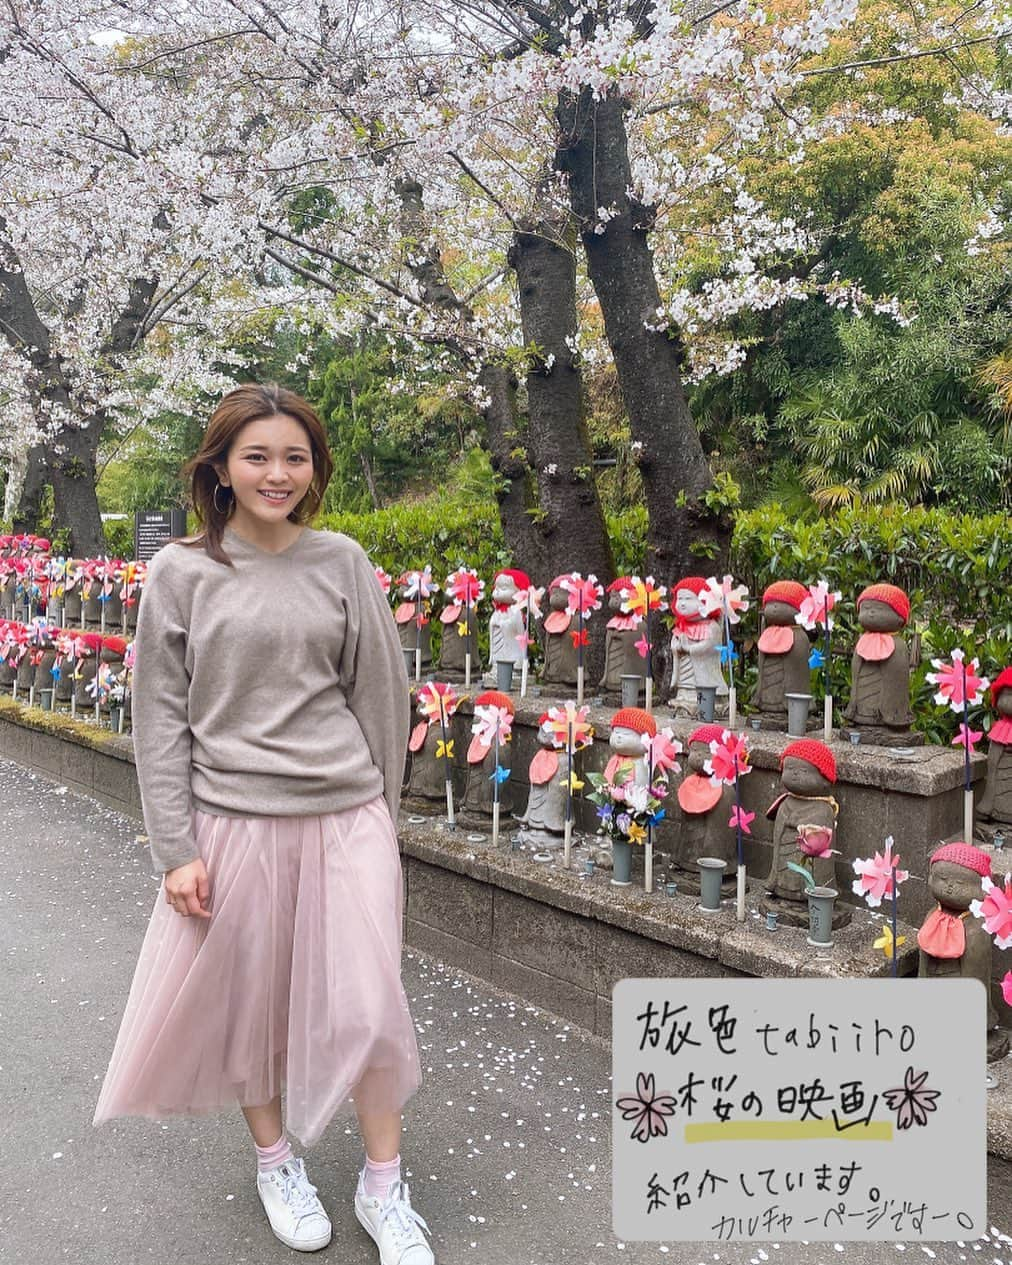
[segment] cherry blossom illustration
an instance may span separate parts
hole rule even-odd
[[[981,877],[981,886],[985,894],[982,899],[971,902],[970,911],[974,916],[983,920],[985,929],[994,939],[998,949],[1006,949],[1012,946],[1012,875],[1006,874],[1003,886],[999,887],[987,876]]]
[[[676,1108],[675,1099],[670,1095],[656,1094],[654,1074],[638,1073],[636,1084],[636,1093],[618,1098],[616,1104],[625,1120],[636,1120],[630,1138],[645,1143],[655,1136],[667,1136],[668,1131],[666,1118],[674,1115]]]
[[[913,1068],[908,1066],[902,1087],[885,1090],[882,1095],[889,1108],[897,1114],[897,1129],[901,1130],[908,1129],[915,1124],[922,1127],[928,1124],[928,1113],[937,1111],[937,1101],[942,1091],[924,1088],[928,1073],[927,1069],[916,1076]]]

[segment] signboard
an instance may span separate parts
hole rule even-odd
[[[822,979],[754,980],[621,979],[613,991],[613,1231],[620,1240],[906,1240],[973,1240],[986,1231],[985,989],[973,979]]]
[[[186,512],[183,508],[164,511],[136,511],[135,517],[134,560],[148,562],[170,537],[187,535]]]

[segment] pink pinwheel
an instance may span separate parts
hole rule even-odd
[[[835,834],[831,828],[812,824],[799,824],[797,828],[797,846],[802,854],[809,857],[822,859],[832,855],[837,851],[830,847]]]
[[[423,571],[413,570],[405,571],[397,580],[398,586],[403,586],[405,599],[413,600],[426,599],[432,595],[438,587],[432,577],[431,566],[427,564]]]
[[[673,731],[669,728],[664,728],[652,737],[647,732],[640,736],[648,761],[650,769],[666,773],[668,770],[681,771],[676,757],[683,751],[682,743],[674,737]]]
[[[987,932],[994,937],[995,943],[999,949],[1006,949],[1012,946],[1012,875],[1006,874],[1003,886],[998,888],[987,875],[981,878],[981,886],[985,894],[983,900],[974,900],[969,906],[971,914],[982,919]]]
[[[968,728],[964,723],[960,723],[958,733],[951,741],[951,745],[965,747],[969,752],[980,741],[983,736],[983,731],[978,731]]]
[[[552,736],[553,744],[557,749],[570,749],[574,752],[579,751],[590,745],[593,740],[593,726],[588,722],[589,705],[578,706],[570,699],[562,706],[556,706],[548,709],[545,727]]]
[[[136,641],[131,641],[128,645],[124,657],[124,665],[126,669],[131,670],[134,668],[136,659]]]
[[[854,871],[859,877],[851,884],[854,894],[864,898],[871,907],[878,907],[884,898],[892,898],[894,894],[894,879],[896,887],[909,877],[909,872],[898,869],[899,855],[892,853],[893,837],[889,836],[885,841],[883,853],[876,852],[873,858],[867,860],[857,859],[852,862]]]
[[[497,741],[501,744],[510,742],[513,717],[506,708],[490,704],[475,707],[472,733],[478,737],[483,746],[490,747]]]
[[[662,611],[668,608],[665,599],[667,591],[665,586],[656,584],[653,576],[647,576],[645,580],[633,575],[630,580],[630,586],[624,590],[625,596],[620,608],[625,614],[642,619],[651,611]]]
[[[754,820],[756,814],[753,812],[748,812],[735,805],[732,808],[728,826],[732,828],[739,828],[743,834],[751,835],[750,823]]]
[[[567,610],[570,615],[581,614],[585,617],[602,607],[603,588],[594,575],[589,575],[585,580],[580,573],[574,571],[560,580],[560,587],[569,594]]]
[[[726,575],[719,581],[715,576],[708,578],[704,587],[699,594],[699,603],[704,616],[719,611],[728,624],[740,623],[741,614],[749,608],[748,596],[749,591],[746,585],[735,585],[732,575]]]
[[[806,595],[794,620],[810,632],[817,627],[832,631],[835,622],[830,613],[842,596],[839,591],[830,592],[828,582],[820,579],[816,584],[809,586],[807,597]]]
[[[389,595],[392,583],[392,577],[386,572],[382,566],[376,566],[374,569],[377,580],[384,595]]]
[[[710,742],[711,758],[704,763],[704,770],[714,784],[724,784],[733,785],[737,777],[750,772],[749,753],[745,734],[734,735],[728,730],[724,730],[719,741],[715,739]]]
[[[976,705],[982,702],[983,694],[989,684],[988,679],[979,675],[979,663],[975,657],[966,665],[963,649],[957,648],[952,651],[952,663],[948,664],[939,659],[932,659],[932,665],[938,671],[926,675],[927,682],[939,686],[933,700],[940,706],[948,706],[955,712],[963,711],[964,704]]]
[[[533,617],[540,619],[542,615],[541,603],[545,592],[544,586],[538,587],[532,585],[527,589],[519,589],[514,596],[513,604],[524,610],[528,610]]]
[[[484,594],[485,584],[478,576],[476,571],[465,567],[460,567],[448,575],[444,592],[456,604],[473,606],[479,602]]]
[[[448,683],[429,682],[419,688],[416,696],[418,711],[427,720],[429,727],[440,721],[444,726],[453,715],[461,701],[458,697],[452,685]]]

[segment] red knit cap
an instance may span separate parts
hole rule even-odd
[[[619,728],[625,728],[641,734],[646,733],[653,737],[657,735],[657,727],[656,722],[652,715],[644,709],[636,708],[622,708],[613,715],[610,723],[612,729]]]
[[[672,596],[682,589],[688,591],[698,596],[707,583],[704,578],[695,576],[681,578],[672,589]]]
[[[125,654],[127,646],[126,640],[121,637],[115,636],[106,636],[102,643],[103,647],[117,654]]]
[[[910,615],[910,605],[909,598],[903,590],[896,586],[885,583],[870,585],[860,593],[857,599],[858,610],[863,601],[872,600],[881,602],[889,606],[906,622]]]
[[[48,538],[36,537],[33,542],[33,549],[49,551],[51,547],[51,542]]]
[[[788,604],[800,611],[802,603],[808,595],[808,590],[798,582],[790,580],[779,580],[769,585],[764,591],[762,597],[762,604],[764,608],[769,602],[780,602]]]
[[[632,586],[631,576],[620,576],[607,586],[606,592],[610,593],[620,591],[631,590]]]
[[[562,582],[570,577],[571,573],[563,573],[553,578],[548,587],[550,593],[561,586]]]
[[[708,745],[712,740],[720,741],[725,730],[724,726],[714,723],[700,725],[693,731],[688,740],[688,745],[698,742]]]
[[[802,739],[793,742],[782,752],[780,759],[780,767],[782,771],[786,759],[793,758],[807,762],[831,783],[836,783],[837,777],[835,757],[831,751],[823,742],[813,739]]]
[[[529,576],[521,570],[505,568],[496,572],[493,578],[493,585],[500,576],[507,576],[512,578],[518,590],[524,590],[530,588],[531,584]]]
[[[992,684],[990,690],[992,707],[996,704],[1001,693],[1007,689],[1012,689],[1012,666],[1005,668],[995,679]]]
[[[929,865],[939,861],[949,861],[974,871],[984,877],[991,877],[991,861],[989,855],[975,846],[962,842],[953,842],[940,846],[930,857]]]
[[[515,715],[515,707],[510,697],[502,692],[491,690],[479,695],[475,700],[475,706],[484,706],[493,705],[507,710],[511,716]]]

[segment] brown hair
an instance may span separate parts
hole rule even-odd
[[[228,488],[228,500],[224,510],[219,510],[215,502],[216,492],[220,498],[218,474],[214,462],[223,466],[237,434],[247,423],[281,413],[303,425],[309,439],[314,471],[312,482],[303,498],[287,517],[292,522],[308,524],[318,511],[333,471],[333,465],[324,428],[314,408],[298,394],[274,383],[250,384],[238,386],[222,398],[210,419],[199,450],[182,468],[182,477],[190,483],[192,506],[202,530],[194,539],[176,539],[171,542],[191,546],[202,545],[208,555],[220,563],[233,565],[222,546],[223,530],[234,507],[234,493]]]

